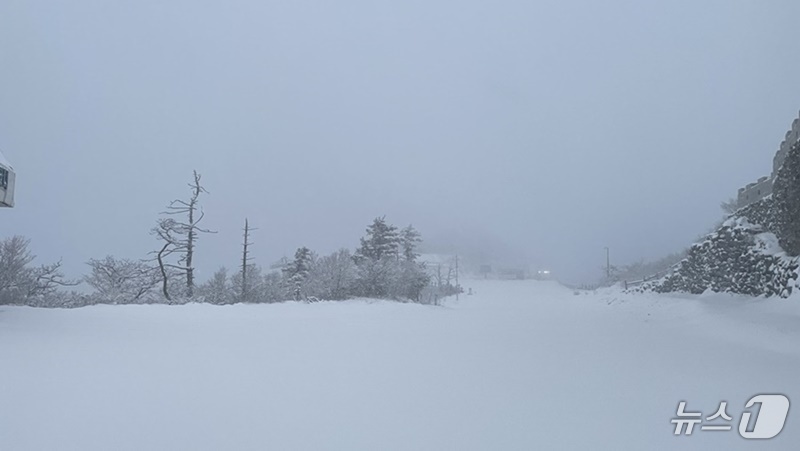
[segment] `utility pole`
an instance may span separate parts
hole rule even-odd
[[[610,280],[610,251],[609,247],[605,247],[607,260],[606,269],[607,276],[607,280]]]

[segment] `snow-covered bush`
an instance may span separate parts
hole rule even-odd
[[[118,259],[112,256],[106,256],[103,260],[91,259],[86,263],[92,270],[83,280],[95,289],[99,298],[108,303],[116,304],[137,303],[146,300],[160,282],[160,275],[157,268],[144,262],[125,259]]]
[[[423,263],[418,262],[417,246],[421,241],[419,232],[411,226],[399,230],[382,218],[375,218],[354,254],[345,248],[320,258],[307,247],[300,247],[292,260],[286,259],[263,275],[260,266],[249,262],[247,251],[243,253],[242,265],[237,273],[230,276],[223,266],[208,281],[195,285],[193,276],[187,279],[188,262],[183,266],[165,263],[171,241],[157,255],[158,264],[112,257],[88,260],[90,273],[81,279],[96,290],[89,294],[59,292],[58,287],[71,285],[60,272],[60,263],[35,267],[31,265],[34,258],[28,250],[28,241],[21,237],[14,237],[0,242],[0,303],[13,303],[47,307],[75,307],[98,304],[138,304],[149,303],[182,304],[193,302],[204,302],[216,304],[280,302],[290,300],[342,300],[357,296],[417,302],[435,302],[456,292],[448,274],[445,284],[441,281],[431,290],[432,275]]]
[[[242,277],[241,269],[236,275],[231,278],[233,292],[234,302],[259,303],[271,303],[285,301],[291,298],[287,296],[286,282],[282,273],[278,271],[272,271],[262,274],[261,266],[255,265],[249,265],[246,288],[243,296]]]
[[[220,305],[233,303],[236,298],[232,282],[229,278],[225,267],[220,267],[212,276],[209,280],[197,287],[197,295],[205,302]]]
[[[312,266],[308,275],[308,295],[325,300],[341,300],[349,298],[353,292],[357,273],[357,269],[350,251],[346,249],[341,249],[333,254],[317,259]]]
[[[21,236],[14,236],[0,241],[0,304],[23,304],[30,305],[40,302],[46,297],[55,293],[59,287],[74,285],[76,283],[67,281],[61,271],[61,262],[37,266],[32,266],[35,256],[31,254],[28,248],[31,241]]]
[[[411,225],[399,231],[396,227],[387,223],[384,217],[379,217],[368,227],[354,258],[357,268],[357,276],[355,282],[355,293],[361,296],[415,301],[420,302],[424,288],[429,285],[430,279],[423,264],[417,262],[416,246],[421,242],[419,233]]]

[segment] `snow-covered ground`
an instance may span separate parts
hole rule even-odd
[[[627,450],[684,449],[799,449],[800,415],[792,409],[783,432],[775,439],[759,443],[742,439],[735,430],[747,399],[759,393],[781,393],[800,403],[800,299],[764,300],[719,295],[695,297],[624,295],[610,291],[577,295],[553,282],[515,281],[467,281],[476,293],[438,307],[382,302],[352,301],[339,303],[214,306],[98,306],[66,311],[0,306],[0,448],[4,450],[510,450],[556,449]],[[725,400],[735,428],[728,433],[695,430],[692,436],[674,436],[671,422],[679,401],[688,401],[687,410],[712,415]]]

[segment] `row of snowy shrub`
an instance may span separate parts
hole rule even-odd
[[[369,227],[355,252],[345,249],[320,257],[306,247],[299,248],[292,259],[284,259],[266,270],[244,258],[237,272],[230,275],[227,269],[221,268],[208,280],[199,284],[188,294],[185,272],[167,267],[164,272],[153,260],[139,260],[119,259],[111,256],[88,261],[89,274],[77,281],[67,280],[60,271],[60,264],[32,266],[34,258],[28,250],[29,241],[21,237],[12,237],[0,242],[0,303],[50,307],[76,307],[95,304],[125,304],[206,302],[216,304],[229,304],[238,302],[265,303],[293,300],[299,301],[340,300],[355,297],[381,298],[426,303],[437,303],[442,297],[453,294],[459,289],[448,281],[433,284],[425,264],[418,261],[417,247],[421,240],[419,234],[411,225],[401,230],[377,217]],[[68,292],[63,289],[84,282],[94,289],[91,293]]]

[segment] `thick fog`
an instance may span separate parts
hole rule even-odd
[[[258,230],[253,234],[255,260],[264,266],[304,245],[322,253],[356,245],[367,224],[380,215],[401,226],[414,223],[431,248],[484,253],[494,261],[521,261],[552,270],[565,280],[580,282],[598,279],[609,246],[613,264],[656,258],[684,248],[723,216],[718,203],[735,196],[738,188],[770,172],[773,155],[800,106],[800,65],[797,32],[800,4],[792,1],[631,2],[319,1],[194,1],[6,1],[0,4],[0,148],[17,172],[16,208],[0,210],[0,236],[25,235],[42,263],[62,258],[69,277],[86,273],[85,261],[107,255],[143,259],[159,245],[149,232],[169,200],[186,197],[193,169],[201,173],[209,195],[203,199],[207,227],[219,232],[201,239],[196,260],[202,280],[219,266],[236,267],[245,216]]]

